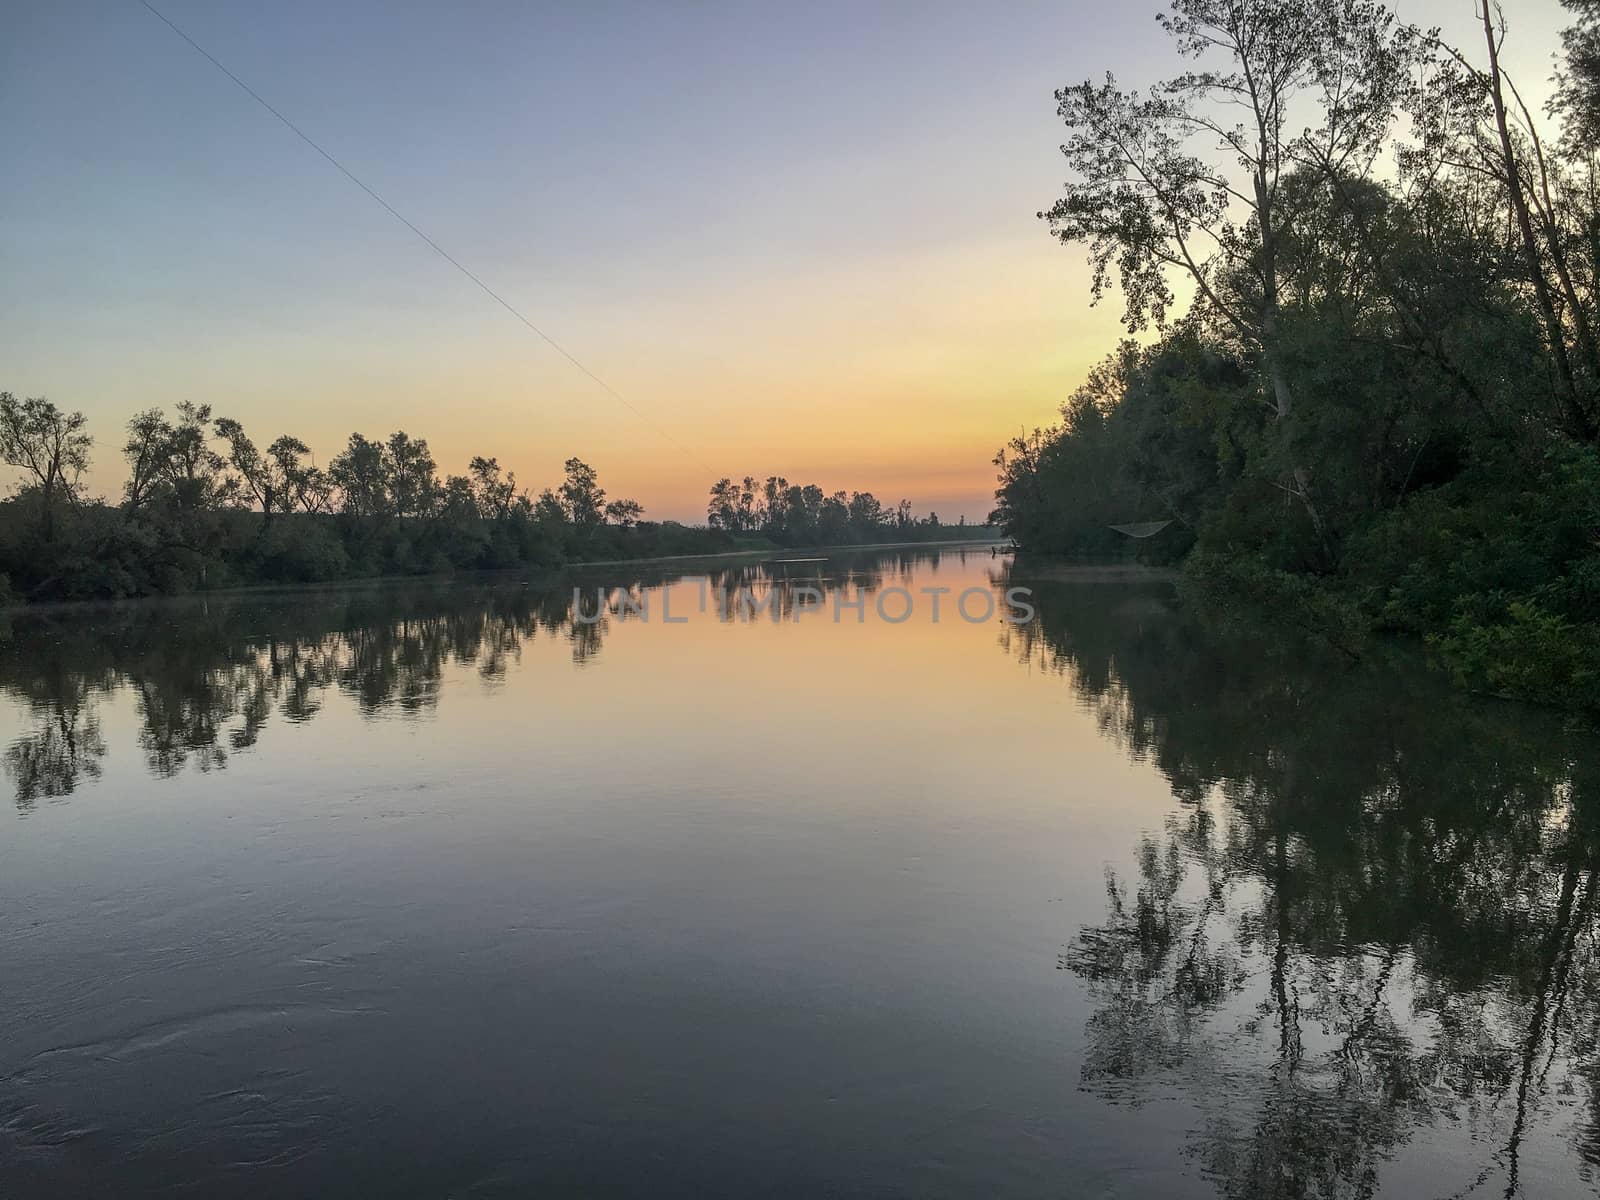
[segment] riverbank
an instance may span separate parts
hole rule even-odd
[[[1221,627],[1293,634],[1332,651],[1351,662],[1390,655],[1399,647],[1465,691],[1485,698],[1522,702],[1594,718],[1600,714],[1600,624],[1553,617],[1528,605],[1512,602],[1499,622],[1480,624],[1459,612],[1450,620],[1401,619],[1399,605],[1383,602],[1386,592],[1355,572],[1315,575],[1279,570],[1247,557],[1192,551],[1172,563],[1109,562],[1087,558],[1024,551],[1018,557],[1011,578],[1058,583],[1162,582],[1174,585],[1187,604]]]
[[[1418,647],[1432,668],[1449,676],[1459,688],[1484,696],[1529,703],[1593,717],[1600,713],[1600,626],[1551,613],[1529,602],[1463,593],[1453,603],[1432,609],[1409,609],[1396,597],[1412,580],[1400,574],[1381,586],[1358,570],[1320,576],[1277,570],[1251,559],[1192,552],[1183,562],[1179,585],[1186,595],[1232,621],[1293,627],[1332,646],[1354,660],[1368,654],[1372,645],[1400,641]],[[1451,585],[1450,576],[1442,574],[1426,585],[1439,590]]]
[[[712,561],[783,554],[790,555],[814,552],[823,558],[845,553],[903,549],[932,549],[958,547],[982,547],[1006,545],[1006,540],[997,533],[980,537],[937,540],[906,541],[808,546],[774,546],[768,549],[753,549],[701,554],[689,554],[576,562],[567,565],[573,568],[627,565],[649,565],[654,563]]]
[[[900,550],[985,549],[1002,544],[1002,539],[992,535],[984,538],[961,538],[933,541],[907,541],[810,547],[761,547],[709,553],[649,556],[588,561],[583,560],[545,566],[487,571],[448,571],[420,574],[381,574],[312,581],[243,584],[137,596],[27,602],[0,599],[0,616],[21,613],[105,612],[130,604],[191,601],[207,598],[243,597],[305,592],[322,593],[370,590],[393,586],[493,585],[519,582],[544,583],[568,575],[615,567],[647,568],[660,566],[692,569],[700,564],[773,561],[784,562],[780,556],[805,552],[826,559],[854,553]]]
[[[235,507],[187,509],[171,505],[134,508],[95,503],[47,506],[32,492],[0,502],[0,607],[18,603],[107,600],[220,591],[236,587],[317,585],[387,578],[452,577],[477,573],[554,570],[573,565],[686,561],[702,557],[734,557],[818,548],[949,542],[952,530],[929,521],[876,518],[825,529],[810,527],[784,535],[635,519],[573,519],[556,505],[524,506],[495,515],[465,504],[421,517],[315,512],[262,513]],[[993,539],[994,531],[974,526],[971,540]]]

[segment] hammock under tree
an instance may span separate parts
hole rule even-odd
[[[1151,537],[1163,530],[1172,523],[1171,519],[1137,522],[1122,524],[1112,524],[1107,527],[1132,538],[1141,539]]]

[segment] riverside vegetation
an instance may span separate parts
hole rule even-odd
[[[1459,48],[1365,0],[1177,0],[1159,22],[1194,69],[1143,92],[1124,89],[1110,76],[1057,92],[1070,180],[1043,218],[1061,242],[1088,247],[1095,299],[1118,285],[1130,336],[1063,406],[1059,424],[1014,438],[998,453],[997,522],[1031,550],[1082,555],[1123,553],[1182,566],[1196,592],[1322,630],[1349,647],[1370,631],[1420,635],[1461,682],[1483,691],[1593,709],[1600,698],[1600,192],[1594,148],[1600,127],[1600,2],[1572,0],[1550,103],[1531,107],[1501,62],[1509,25],[1500,9],[1480,5],[1481,40]],[[1154,534],[1132,541],[1111,526],[1136,523]]]
[[[440,477],[426,441],[398,431],[384,441],[354,434],[325,470],[315,465],[303,440],[284,434],[261,450],[237,420],[214,416],[210,406],[180,402],[173,417],[153,408],[130,419],[122,452],[128,474],[119,502],[89,499],[81,482],[94,444],[83,413],[64,411],[47,399],[0,394],[0,460],[22,472],[22,486],[0,505],[0,601],[117,598],[259,583],[303,583],[362,577],[550,566],[569,562],[719,553],[787,546],[840,545],[985,536],[983,526],[942,526],[936,513],[915,518],[907,501],[889,510],[868,492],[826,494],[816,484],[792,485],[784,478],[721,480],[712,488],[706,527],[645,520],[638,501],[608,498],[593,468],[576,457],[566,460],[564,480],[532,497],[493,457],[472,457],[466,474]]]

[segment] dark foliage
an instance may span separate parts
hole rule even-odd
[[[793,521],[758,525],[713,519],[707,527],[644,520],[642,506],[632,499],[608,498],[594,469],[576,457],[566,460],[564,481],[532,498],[494,458],[474,457],[466,474],[440,477],[426,441],[398,432],[381,441],[354,434],[324,472],[309,462],[306,444],[285,434],[261,452],[238,421],[213,417],[209,406],[179,405],[174,419],[152,409],[129,420],[123,453],[129,472],[120,505],[84,499],[78,477],[88,465],[91,440],[81,413],[66,414],[46,399],[19,400],[0,394],[0,452],[24,474],[22,488],[0,504],[0,602],[126,598],[244,585],[309,583],[354,578],[544,567],[567,563],[725,553],[783,546],[984,535],[984,528],[942,527],[936,515],[915,521],[906,502],[889,514],[869,495],[856,492],[840,520],[832,498],[820,499],[815,512],[805,506],[818,488],[793,489],[805,499]]]
[[[1058,553],[1184,561],[1206,595],[1296,622],[1323,621],[1333,641],[1349,645],[1360,625],[1424,636],[1463,683],[1493,692],[1593,707],[1600,679],[1600,179],[1592,156],[1594,7],[1573,1],[1580,22],[1567,36],[1555,112],[1568,136],[1550,139],[1498,62],[1507,27],[1498,9],[1484,13],[1482,46],[1464,52],[1366,2],[1234,4],[1177,0],[1165,25],[1183,53],[1211,65],[1139,95],[1108,80],[1059,92],[1071,179],[1047,218],[1059,239],[1089,246],[1099,294],[1120,278],[1130,330],[1158,322],[1153,343],[1124,345],[1064,404],[1059,425],[1016,438],[999,452],[996,521],[1027,546]],[[1195,298],[1182,320],[1165,325],[1181,277]],[[1291,105],[1312,121],[1303,131],[1281,115]]]

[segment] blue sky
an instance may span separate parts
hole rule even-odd
[[[1151,4],[389,4],[153,0],[157,7],[648,416],[642,421],[562,360],[222,76],[135,0],[11,1],[0,41],[0,159],[12,167],[0,196],[0,387],[86,411],[98,437],[95,488],[115,491],[120,425],[136,409],[191,398],[238,417],[263,440],[296,432],[326,460],[353,430],[426,436],[446,470],[489,452],[537,488],[573,453],[594,463],[613,493],[637,495],[656,516],[697,517],[714,474],[779,473],[977,518],[988,509],[993,449],[1021,426],[1042,423],[1118,335],[1116,304],[1090,310],[1082,257],[1054,246],[1033,214],[1053,199],[1061,177],[1052,89],[1111,68],[1126,82],[1148,82],[1175,69]],[[1515,6],[1510,61],[1524,79],[1542,80],[1563,14],[1553,0]],[[1471,0],[1401,5],[1402,15],[1473,35]]]

